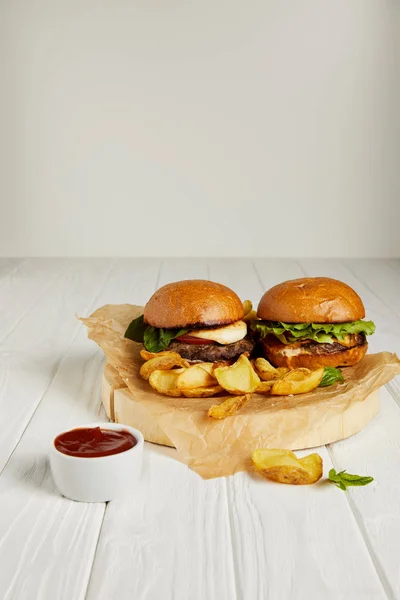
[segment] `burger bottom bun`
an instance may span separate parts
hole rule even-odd
[[[302,350],[297,354],[290,356],[282,355],[282,348],[276,345],[270,345],[261,339],[260,344],[264,356],[274,367],[286,367],[291,369],[300,368],[307,368],[313,370],[322,367],[341,367],[352,366],[358,363],[366,354],[368,347],[368,342],[349,348],[343,347],[343,350],[339,350],[334,352],[313,354]]]

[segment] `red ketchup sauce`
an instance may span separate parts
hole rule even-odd
[[[133,448],[137,443],[136,438],[126,430],[121,430],[103,429],[99,427],[91,428],[78,428],[58,435],[54,441],[55,448],[62,453],[71,456],[89,458],[102,457],[120,453]]]

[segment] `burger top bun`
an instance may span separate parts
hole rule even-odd
[[[205,280],[184,280],[165,285],[156,291],[146,304],[144,311],[144,321],[149,325],[159,328],[187,328],[216,327],[230,324],[243,318],[244,314],[242,303],[236,293],[224,285]]]
[[[266,292],[261,299],[258,306],[257,316],[263,320],[278,321],[290,323],[338,323],[354,321],[365,318],[365,310],[361,299],[351,287],[341,281],[324,277],[311,277],[286,281],[273,287]]]

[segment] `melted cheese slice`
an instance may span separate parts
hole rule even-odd
[[[355,339],[356,335],[354,334],[347,334],[342,341],[334,338],[334,342],[338,343],[343,346],[349,348],[353,347],[355,344]]]
[[[203,329],[190,331],[186,334],[193,337],[215,341],[220,344],[225,345],[236,342],[244,338],[247,333],[247,324],[243,321],[238,321],[230,325],[224,327]]]

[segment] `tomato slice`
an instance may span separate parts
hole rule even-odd
[[[176,338],[174,339],[177,341],[184,343],[197,345],[210,344],[214,344],[213,340],[209,340],[203,339],[188,335],[183,335]]]

